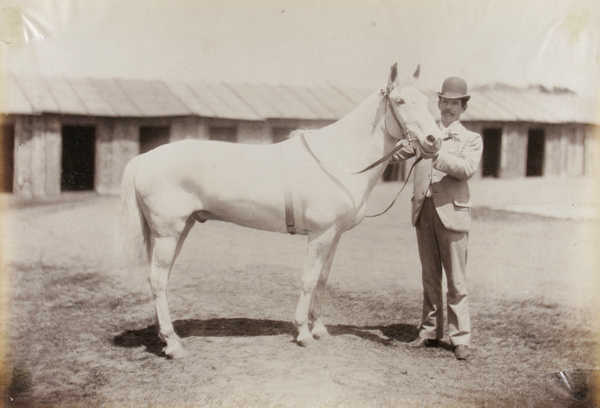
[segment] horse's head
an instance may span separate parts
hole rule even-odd
[[[418,67],[412,77],[408,80],[398,81],[397,64],[393,64],[387,86],[382,90],[386,107],[386,116],[384,120],[384,125],[388,133],[396,139],[408,139],[414,147],[426,155],[433,154],[440,150],[442,137],[441,131],[428,109],[427,97],[412,85],[419,75],[420,67]]]

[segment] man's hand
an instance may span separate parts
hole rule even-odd
[[[424,159],[432,159],[433,161],[437,160],[437,159],[439,155],[439,151],[434,153],[428,153],[421,150],[423,149],[417,149],[416,156]]]
[[[400,140],[396,143],[396,147],[402,146],[402,148],[395,153],[392,158],[392,162],[400,162],[408,159],[416,155],[415,149],[411,143],[404,140]]]

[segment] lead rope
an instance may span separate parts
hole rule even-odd
[[[373,218],[382,215],[392,208],[398,198],[406,186],[412,172],[417,163],[421,161],[423,157],[418,157],[412,165],[406,178],[400,190],[395,197],[391,204],[383,211],[377,214],[371,215],[367,215],[364,217]]]

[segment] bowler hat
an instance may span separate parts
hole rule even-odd
[[[467,93],[467,84],[465,80],[461,78],[455,77],[448,77],[443,83],[442,87],[442,91],[437,93],[439,97],[447,99],[464,99],[467,101],[471,98]]]

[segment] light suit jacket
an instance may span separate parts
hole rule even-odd
[[[455,121],[446,129],[439,155],[435,161],[431,159],[423,159],[415,166],[414,183],[412,202],[412,225],[416,225],[425,198],[429,189],[437,212],[445,227],[450,230],[462,232],[468,232],[470,228],[470,216],[471,202],[468,181],[478,170],[483,148],[483,143],[480,135],[465,128],[459,121]],[[415,154],[411,146],[401,150],[395,155],[396,159],[405,159]]]

